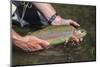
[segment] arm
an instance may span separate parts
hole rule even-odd
[[[22,37],[17,33],[13,30],[12,31],[12,36],[13,40],[20,40],[18,41],[22,40]]]
[[[48,21],[51,17],[51,16],[55,14],[56,12],[52,6],[53,5],[51,5],[47,3],[33,3],[38,9],[46,18]]]
[[[43,40],[40,39],[34,36],[25,36],[23,37],[21,36],[13,30],[12,31],[12,37],[14,44],[14,45],[22,50],[27,52],[31,52],[43,49],[45,49],[43,48],[47,49],[49,44],[47,41]]]
[[[52,7],[53,6],[47,3],[33,3],[38,9],[45,17],[48,21],[56,12],[56,10]],[[76,22],[70,19],[63,19],[61,16],[57,15],[53,22],[50,23],[53,25],[72,25],[76,27],[77,27],[81,26]]]
[[[47,41],[43,40],[40,39],[34,36],[25,36],[23,37],[21,36],[13,30],[12,31],[12,39],[14,43],[14,45],[24,51],[29,51],[27,52],[31,51],[29,52],[40,50],[46,48],[48,48],[49,43]],[[16,9],[16,5],[15,7],[13,3],[12,6],[12,15],[15,11]]]

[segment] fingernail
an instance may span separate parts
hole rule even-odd
[[[47,45],[50,45],[50,43],[46,42]]]

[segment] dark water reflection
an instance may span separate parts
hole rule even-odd
[[[81,6],[73,5],[75,6],[71,5],[65,5],[53,4],[53,5],[60,15],[65,18],[71,18],[80,23],[81,27],[87,30],[88,33],[87,33],[86,37],[85,37],[83,42],[76,46],[70,46],[70,44],[68,44],[68,45],[64,47],[60,45],[61,46],[57,46],[54,48],[49,49],[47,50],[55,51],[60,54],[62,54],[58,56],[50,55],[42,55],[44,56],[40,55],[27,53],[25,53],[19,51],[13,50],[13,55],[12,53],[13,57],[12,55],[13,59],[12,57],[13,63],[12,61],[13,65],[21,65],[34,64],[38,64],[53,63],[58,63],[67,62],[65,63],[72,62],[88,61],[95,61],[96,59],[96,7],[94,6]]]

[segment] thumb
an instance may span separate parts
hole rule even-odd
[[[43,48],[48,49],[49,47],[49,43],[47,41],[43,40],[41,40],[40,44]]]
[[[77,27],[81,26],[76,22],[72,20],[70,20],[70,25]]]

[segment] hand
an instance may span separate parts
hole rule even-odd
[[[55,25],[71,25],[75,27],[79,27],[80,25],[76,22],[70,19],[64,19],[59,16],[57,16],[55,20],[50,24]],[[81,35],[76,31],[74,32],[73,33],[73,34],[71,38],[72,44],[75,45],[79,43],[79,42],[83,40],[84,39],[77,36]]]
[[[14,40],[15,45],[23,50],[23,51],[28,52],[32,52],[44,49],[47,49],[49,45],[50,44],[46,41],[38,38],[34,36],[24,36],[26,37],[22,37],[22,38],[18,40]]]
[[[79,27],[80,25],[76,22],[70,19],[64,19],[59,16],[57,16],[55,20],[50,24],[55,25],[71,25],[75,27]]]
[[[73,45],[78,45],[79,43],[79,42],[83,41],[83,39],[80,35],[82,34],[78,31],[74,31],[72,37],[71,36],[71,41]]]

